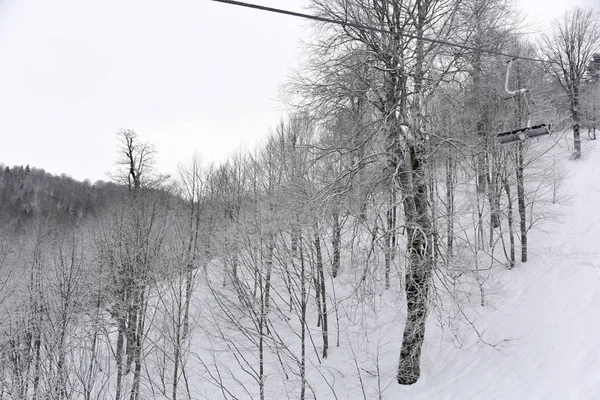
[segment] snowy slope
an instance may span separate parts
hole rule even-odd
[[[531,231],[530,262],[518,265],[513,271],[505,271],[498,277],[504,292],[490,299],[490,305],[482,308],[476,322],[484,340],[489,343],[500,343],[494,348],[477,341],[474,333],[466,340],[476,344],[458,349],[445,342],[437,343],[435,338],[440,336],[439,328],[431,327],[423,358],[424,376],[416,385],[406,388],[396,386],[397,396],[388,393],[387,398],[414,399],[600,399],[600,257],[600,151],[596,142],[583,142],[588,152],[580,161],[560,160],[567,173],[563,189],[569,196],[568,204],[561,207],[561,213],[555,222],[544,224],[544,229]]]
[[[317,356],[321,343],[315,320],[309,322],[313,339],[307,352],[307,398],[346,400],[416,400],[420,399],[451,400],[475,399],[496,400],[600,399],[600,257],[600,177],[600,150],[596,142],[583,142],[584,158],[573,162],[563,140],[563,148],[557,149],[556,164],[567,173],[561,187],[564,195],[558,203],[544,205],[555,217],[535,226],[530,232],[529,261],[510,271],[498,264],[486,285],[485,307],[479,305],[478,290],[464,291],[460,310],[450,301],[441,301],[443,313],[436,308],[430,313],[423,351],[421,379],[413,386],[398,386],[395,377],[402,336],[405,306],[400,284],[388,290],[361,291],[353,285],[361,280],[346,270],[336,281],[337,299],[348,299],[338,302],[340,346],[336,346],[335,304],[328,305],[331,324],[329,358],[319,361]],[[200,328],[193,342],[190,369],[193,391],[198,398],[232,398],[210,382],[208,371],[220,364],[224,382],[242,398],[257,398],[256,385],[238,365],[227,348],[216,350],[219,345]],[[270,354],[266,374],[266,399],[298,398],[299,378],[290,368],[287,380],[281,376],[279,360]],[[279,333],[292,353],[300,354],[297,337],[298,323],[291,313],[289,321],[273,318]],[[204,297],[198,304],[198,319],[205,325],[212,318],[210,300]],[[243,386],[253,393],[240,391]]]

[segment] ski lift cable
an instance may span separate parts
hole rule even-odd
[[[515,59],[544,63],[556,63],[551,61],[536,58],[513,55],[501,52],[435,39],[419,36],[407,33],[394,33],[388,30],[345,20],[336,19],[297,12],[234,0],[212,0],[212,1],[225,4],[296,17],[360,29],[373,31],[386,34],[397,34],[407,38],[426,41],[432,43],[439,44],[471,51],[475,51],[504,57],[508,57],[506,76],[505,81],[505,91],[512,97],[518,96],[524,98],[527,110],[528,121],[526,127],[507,132],[500,133],[496,135],[501,144],[513,143],[519,141],[524,141],[535,137],[549,135],[551,132],[549,124],[540,124],[532,127],[530,116],[531,112],[526,96],[531,94],[528,89],[509,90],[509,82],[510,68]]]
[[[319,16],[271,7],[234,0],[210,0],[215,2],[273,13],[280,14],[307,19],[349,27],[377,32],[387,34],[396,34],[411,39],[421,40],[432,43],[439,44],[471,51],[475,51],[505,57],[543,63],[554,63],[554,62],[537,58],[513,55],[505,53],[452,42],[409,34],[409,33],[394,32],[384,29],[349,21]]]

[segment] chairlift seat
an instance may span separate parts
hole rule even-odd
[[[506,144],[518,141],[524,141],[536,137],[550,134],[550,126],[546,124],[540,124],[528,128],[524,128],[518,129],[511,131],[498,134],[497,137],[501,144]]]
[[[509,80],[511,67],[515,58],[511,58],[507,63],[507,68],[505,80],[505,91],[509,94],[509,98],[520,98],[524,103],[525,111],[524,113],[527,117],[527,127],[507,132],[504,132],[497,135],[499,142],[502,144],[512,143],[518,141],[524,141],[536,137],[550,134],[550,125],[542,124],[531,126],[531,116],[533,111],[530,106],[530,103],[535,106],[531,92],[525,88],[517,89],[513,90],[509,89]]]

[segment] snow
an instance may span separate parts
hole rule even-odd
[[[459,349],[446,342],[436,343],[431,339],[441,336],[434,326],[430,328],[424,350],[425,376],[413,387],[397,388],[398,395],[390,395],[386,398],[438,399],[600,399],[600,325],[600,257],[600,152],[595,141],[582,143],[589,150],[582,160],[574,161],[566,157],[560,161],[567,174],[562,191],[570,194],[568,204],[561,207],[561,217],[541,229],[531,231],[530,260],[511,271],[504,271],[496,278],[503,292],[490,300],[491,304],[481,309],[476,324],[485,341],[500,344],[495,348],[479,342],[468,348]],[[471,332],[470,342],[477,340]]]
[[[557,149],[556,163],[566,174],[562,184],[562,196],[557,204],[545,204],[547,215],[554,215],[553,219],[543,221],[530,231],[529,262],[520,263],[512,270],[499,266],[490,275],[485,290],[485,306],[480,306],[478,290],[463,296],[455,305],[441,294],[442,305],[430,312],[421,363],[422,377],[412,386],[397,385],[395,377],[401,343],[405,308],[400,284],[386,291],[367,291],[360,297],[351,283],[357,281],[355,276],[343,275],[336,279],[336,299],[349,299],[352,292],[356,300],[337,302],[340,321],[340,347],[336,347],[334,300],[328,306],[330,313],[329,357],[320,363],[315,356],[321,347],[320,333],[315,320],[309,323],[314,343],[307,343],[307,400],[315,393],[318,399],[386,399],[390,400],[447,399],[541,399],[600,399],[600,257],[600,152],[595,141],[584,141],[584,157],[580,160],[570,160],[567,148]],[[238,367],[224,347],[215,358],[214,344],[201,328],[196,333],[191,347],[193,356],[204,360],[207,366],[221,364],[235,379],[230,380],[232,386],[241,381],[248,388],[256,383]],[[289,381],[281,378],[279,361],[271,355],[266,382],[266,399],[298,398],[299,378],[292,373]],[[290,320],[275,320],[274,325],[292,353],[300,354],[298,340],[293,332],[299,330],[296,317],[290,313]],[[223,398],[223,393],[209,384],[206,370],[199,364],[192,368],[194,392],[208,398]],[[205,311],[197,320],[208,324],[207,304],[204,298],[198,305]],[[239,391],[241,398],[249,398],[250,394]]]
[[[527,263],[527,270],[509,272],[512,279],[505,282],[519,288],[494,309],[485,314],[485,323],[480,322],[480,329],[485,332],[485,339],[507,340],[495,349],[480,343],[470,349],[442,349],[442,357],[438,358],[430,345],[426,347],[426,359],[435,367],[414,387],[402,391],[412,394],[414,399],[464,399],[469,398],[492,399],[600,399],[600,377],[597,373],[600,361],[600,347],[598,339],[600,335],[600,325],[597,321],[597,311],[600,307],[600,270],[591,268],[578,261],[569,262],[565,259],[557,263],[558,258],[549,257],[538,262]]]

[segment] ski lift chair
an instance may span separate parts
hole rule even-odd
[[[514,58],[508,61],[505,82],[505,91],[511,96],[507,97],[515,99],[518,97],[523,100],[525,110],[525,114],[527,117],[527,124],[525,127],[497,134],[498,141],[502,144],[507,144],[526,140],[541,136],[547,135],[551,133],[550,124],[539,124],[532,126],[531,123],[531,116],[532,112],[530,104],[537,108],[530,92],[528,89],[509,90],[509,83],[510,71]]]

